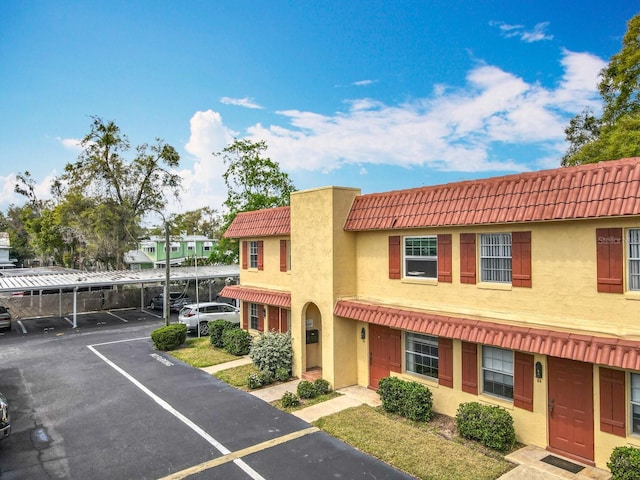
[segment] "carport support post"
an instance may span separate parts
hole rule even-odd
[[[77,328],[77,296],[78,288],[76,285],[73,290],[73,329]]]
[[[170,297],[169,293],[170,273],[170,247],[169,243],[170,239],[169,232],[169,223],[165,218],[165,277],[164,300],[164,308],[165,326],[168,326],[170,323]]]

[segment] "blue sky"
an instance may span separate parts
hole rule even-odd
[[[29,171],[40,185],[39,196],[46,198],[50,180],[78,157],[77,140],[88,134],[93,114],[116,122],[134,146],[161,137],[181,153],[182,201],[167,208],[175,213],[207,205],[220,211],[226,195],[222,178],[225,166],[214,155],[235,137],[267,140],[267,154],[289,174],[298,190],[333,185],[361,188],[364,194],[559,166],[565,148],[563,131],[568,119],[588,106],[598,112],[597,73],[619,49],[627,21],[639,11],[640,3],[628,0],[594,1],[330,1],[55,1],[3,0],[0,5],[0,210],[24,201],[13,193],[16,173]]]

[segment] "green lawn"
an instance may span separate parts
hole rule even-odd
[[[202,368],[227,362],[238,359],[239,357],[232,355],[221,349],[212,347],[209,337],[202,337],[200,338],[187,339],[183,346],[175,350],[168,352],[176,358],[195,367]]]
[[[344,441],[349,444],[417,478],[427,480],[494,480],[514,467],[499,454],[485,450],[473,442],[462,441],[456,438],[448,440],[439,435],[437,429],[427,424],[419,424],[397,416],[387,414],[381,409],[363,405],[321,418],[313,424],[329,434]]]

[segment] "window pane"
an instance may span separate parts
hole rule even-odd
[[[640,229],[630,229],[628,235],[628,244],[629,266],[628,265],[629,272],[629,290],[640,290]]]
[[[250,260],[250,268],[257,268],[258,266],[258,242],[256,241],[251,241],[250,244],[250,256],[249,254]]]
[[[405,277],[437,278],[437,236],[430,236],[426,237],[404,237],[404,273]]]
[[[438,341],[437,337],[410,333],[407,333],[405,337],[406,363],[405,367],[407,371],[434,378],[438,378]]]
[[[483,386],[483,392],[487,393],[508,399],[513,399],[513,351],[492,347],[484,346],[482,352]]]
[[[632,432],[640,435],[640,374],[632,374],[630,375],[631,379],[631,414]]]
[[[480,244],[481,281],[488,282],[510,283],[512,270],[511,233],[499,233],[497,234],[483,234],[480,236],[481,246]]]

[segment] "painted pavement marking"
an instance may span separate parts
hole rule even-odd
[[[110,311],[106,311],[106,313],[126,323],[128,323],[128,320],[115,314]]]
[[[114,363],[96,349],[95,347],[139,340],[148,340],[148,337],[101,343],[86,346],[96,356],[132,383],[159,405],[187,426],[220,452],[222,456],[175,473],[162,479],[178,480],[228,462],[233,462],[253,480],[267,480],[243,461],[242,457],[304,436],[319,430],[315,427],[311,427],[260,443],[256,445],[233,452],[190,420],[164,400],[150,390],[123,369]]]

